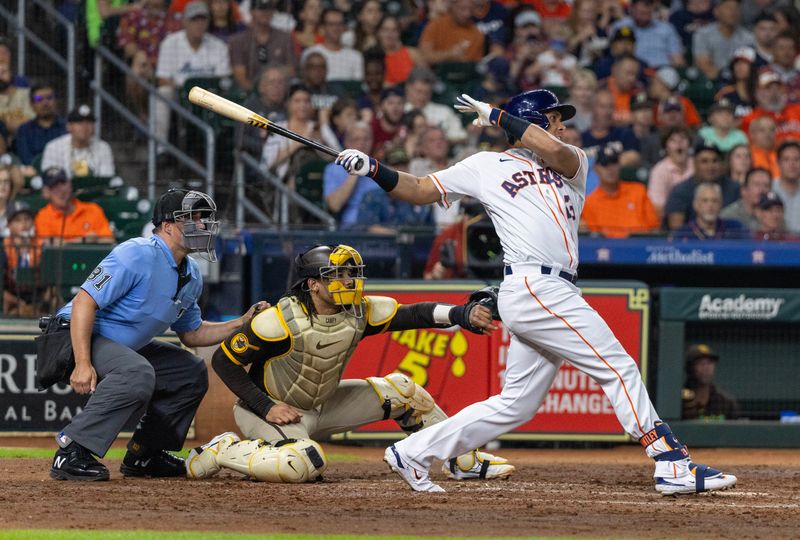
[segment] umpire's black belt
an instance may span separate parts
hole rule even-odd
[[[554,268],[546,265],[541,265],[533,263],[522,263],[515,265],[518,273],[523,273],[531,271],[540,273],[545,275],[549,275],[553,274],[573,284],[577,282],[578,277],[577,274],[572,274],[563,270],[556,272]],[[505,275],[511,275],[514,273],[512,265],[505,265]]]

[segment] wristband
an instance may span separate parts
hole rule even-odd
[[[500,110],[500,114],[498,114],[497,123],[508,135],[510,137],[516,140],[521,140],[523,135],[531,123],[527,121],[504,112]]]
[[[385,165],[370,157],[369,160],[369,169],[367,176],[371,177],[384,191],[389,192],[395,188],[399,181],[399,173],[395,170]]]

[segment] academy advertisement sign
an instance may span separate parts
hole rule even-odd
[[[740,320],[763,321],[800,321],[800,292],[786,289],[716,289],[683,288],[679,289],[666,289],[661,291],[661,319],[683,321],[731,321]]]
[[[451,415],[471,404],[499,393],[502,386],[510,335],[502,327],[490,336],[480,336],[459,328],[403,331],[367,338],[359,345],[344,374],[344,378],[362,378],[372,376],[383,376],[396,370],[404,373],[426,389],[447,414]],[[501,438],[508,439],[591,440],[627,440],[603,389],[595,381],[566,362],[562,367],[534,419]],[[649,320],[649,292],[645,285],[626,283],[617,287],[592,287],[582,283],[583,296],[606,320],[622,344],[640,366],[640,371],[646,374],[647,336]],[[377,287],[370,283],[370,294],[393,296],[402,304],[424,301],[437,301],[462,304],[471,292],[482,285],[457,291],[442,289],[442,285],[432,284],[407,285],[408,289],[397,290],[400,286]],[[362,428],[346,438],[377,439],[401,436],[394,421],[389,420]]]

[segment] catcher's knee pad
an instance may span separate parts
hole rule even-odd
[[[213,476],[219,472],[221,467],[218,461],[219,452],[231,444],[240,440],[239,436],[232,432],[227,432],[215,437],[207,443],[191,450],[186,460],[186,473],[188,478],[193,479],[198,479],[207,478]]]
[[[278,483],[301,483],[314,480],[327,469],[327,461],[323,451],[318,443],[310,439],[288,440],[272,445],[260,439],[240,441],[227,446],[219,455],[219,464],[247,475],[259,481]]]
[[[426,390],[404,374],[395,372],[383,377],[371,377],[367,379],[382,401],[382,406],[384,410],[384,419],[392,418],[396,420],[402,429],[408,432],[413,432],[446,419],[447,415],[437,406],[433,398]]]

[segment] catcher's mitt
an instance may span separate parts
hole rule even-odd
[[[476,304],[486,306],[491,311],[493,320],[501,321],[498,309],[498,297],[499,287],[495,286],[488,286],[473,292],[469,297],[467,304],[475,303]],[[468,309],[466,313],[470,313]]]

